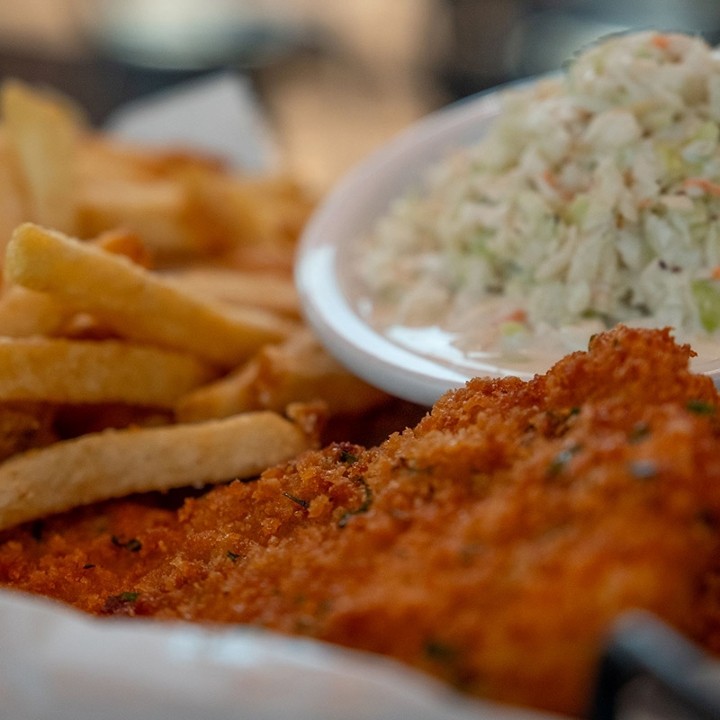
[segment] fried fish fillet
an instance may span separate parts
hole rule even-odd
[[[602,641],[611,621],[628,608],[646,608],[715,651],[720,650],[717,579],[720,553],[720,399],[711,379],[688,372],[691,348],[675,344],[669,332],[620,328],[593,338],[588,352],[570,355],[545,374],[527,382],[516,379],[477,379],[443,397],[416,427],[394,434],[374,448],[339,442],[266,472],[256,482],[233,482],[173,506],[136,498],[85,509],[3,534],[0,546],[0,584],[60,599],[88,612],[227,623],[250,623],[393,656],[475,695],[569,713],[581,713],[587,701]]]

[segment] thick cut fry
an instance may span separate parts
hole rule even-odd
[[[24,198],[18,183],[17,174],[11,166],[8,138],[4,126],[0,126],[0,266],[4,257],[5,247],[16,227],[21,223],[27,220]]]
[[[57,334],[75,312],[57,297],[15,285],[11,285],[5,288],[0,296],[0,336],[17,338],[38,335],[52,336]]]
[[[232,246],[240,239],[219,217],[216,203],[205,202],[205,195],[213,196],[216,183],[236,183],[219,162],[196,153],[150,153],[95,136],[84,143],[78,160],[80,177],[78,188],[78,234],[83,238],[122,224],[140,234],[160,259],[174,261],[180,258],[204,256]]]
[[[134,263],[148,269],[152,269],[153,265],[152,252],[137,234],[122,227],[117,227],[101,233],[93,239],[92,243],[104,250],[113,254],[125,256]]]
[[[269,272],[247,272],[217,267],[191,267],[186,269],[174,270],[163,275],[169,281],[184,291],[207,300],[234,305],[259,307],[293,317],[298,317],[300,313],[297,292],[291,277]]]
[[[255,389],[258,376],[259,366],[257,358],[253,359],[233,372],[216,381],[198,388],[181,397],[175,408],[175,415],[180,422],[195,422],[212,419],[222,418],[258,408]]]
[[[57,297],[46,293],[38,292],[16,285],[6,285],[0,295],[0,336],[15,337],[27,337],[35,335],[54,336],[65,332],[75,312],[73,308]],[[111,253],[126,256],[135,263],[148,268],[151,264],[149,252],[137,236],[126,231],[118,229],[104,233],[93,240],[92,243]]]
[[[188,170],[203,169],[211,173],[222,174],[226,173],[226,163],[215,156],[210,156],[196,149],[164,149],[125,141],[118,137],[96,133],[84,137],[78,153],[79,174],[82,181],[91,182],[97,178],[143,182],[177,177]]]
[[[263,348],[253,360],[240,369],[210,384],[198,388],[180,399],[176,408],[177,417],[183,421],[196,421],[211,418],[223,417],[253,409],[268,409],[283,412],[290,403],[317,400],[324,402],[330,414],[363,413],[387,400],[387,395],[352,375],[328,354],[308,330],[302,329],[283,343]]]
[[[11,165],[17,176],[17,181],[25,199],[24,219],[48,225],[66,232],[75,232],[76,204],[75,199],[77,151],[82,124],[80,113],[64,98],[52,93],[39,93],[14,80],[3,84],[1,102],[10,153]]]
[[[295,424],[272,412],[260,412],[200,424],[138,429],[110,430],[56,443],[47,447],[12,457],[0,466],[0,529],[90,503],[134,493],[190,486],[200,487],[207,484],[255,476],[268,467],[288,460],[308,447],[309,439]]]
[[[250,179],[234,176],[219,160],[189,153],[160,153],[125,145],[90,131],[72,104],[58,96],[9,81],[0,90],[4,122],[0,127],[0,211],[0,272],[3,278],[0,300],[0,527],[97,500],[139,491],[198,484],[253,474],[315,442],[327,412],[360,412],[383,396],[338,369],[325,355],[291,340],[301,325],[298,298],[290,275],[298,235],[314,202],[289,178]]]
[[[181,395],[213,378],[213,373],[209,366],[190,355],[157,348],[107,340],[99,341],[38,338],[21,339],[0,339],[0,401],[30,400],[57,403],[98,403],[117,402],[152,407],[170,407]]]
[[[183,186],[170,180],[140,181],[93,178],[86,184],[81,184],[78,189],[78,234],[83,237],[94,236],[118,226],[123,226],[142,237],[155,255],[168,258],[197,254],[203,250],[199,241],[189,224],[189,212]]]
[[[21,226],[16,230],[7,248],[5,269],[6,279],[31,289],[55,294],[76,309],[90,313],[120,335],[128,338],[189,352],[224,367],[233,367],[267,343],[275,342],[286,337],[292,326],[275,315],[257,309],[235,308],[231,313],[179,290],[152,273],[131,263],[125,258],[105,252],[101,249],[28,223]]]
[[[385,393],[361,380],[349,372],[327,353],[315,336],[307,329],[302,329],[280,345],[264,347],[258,355],[259,367],[256,388],[257,397],[260,407],[278,410],[285,408],[291,402],[318,399],[326,403],[331,414],[355,413],[359,414],[379,405],[389,397]]]

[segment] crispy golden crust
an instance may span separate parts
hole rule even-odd
[[[689,348],[675,346],[668,332],[621,329],[596,337],[589,352],[569,356],[547,374],[526,383],[513,379],[471,381],[464,389],[446,395],[420,423],[372,449],[341,443],[301,456],[288,466],[266,471],[258,482],[231,484],[185,500],[176,510],[141,498],[76,512],[4,534],[0,550],[0,583],[55,597],[90,612],[256,624],[392,655],[478,695],[568,712],[582,711],[602,638],[610,621],[625,608],[644,607],[718,650],[717,580],[712,568],[720,545],[720,472],[718,396],[710,379],[688,373]]]

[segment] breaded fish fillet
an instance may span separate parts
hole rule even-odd
[[[478,379],[443,397],[419,423],[371,449],[340,443],[308,453],[250,483],[235,482],[186,500],[175,510],[140,498],[86,509],[4,534],[0,548],[0,584],[55,597],[91,613],[254,624],[390,655],[480,696],[564,712],[581,712],[588,698],[595,664],[608,623],[626,608],[645,608],[718,651],[717,563],[720,547],[720,400],[711,379],[688,372],[689,347],[675,345],[669,332],[620,328],[593,338],[588,352],[569,355],[545,375],[526,382],[515,379]]]

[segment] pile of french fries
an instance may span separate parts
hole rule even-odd
[[[325,353],[301,320],[291,272],[296,240],[313,202],[288,178],[239,178],[217,160],[188,153],[154,152],[124,145],[87,128],[79,111],[65,98],[15,82],[6,82],[0,92],[0,260],[3,276],[0,292],[0,529],[84,504],[137,492],[194,486],[252,476],[316,443],[322,418],[335,413],[361,413],[383,402],[384,395],[347,373]]]

